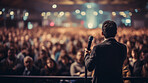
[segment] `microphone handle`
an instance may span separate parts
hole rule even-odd
[[[91,45],[92,41],[93,40],[89,40],[87,50],[90,50]]]

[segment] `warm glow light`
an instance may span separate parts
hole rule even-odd
[[[61,16],[65,15],[64,14],[64,12],[62,11],[58,14]]]
[[[129,15],[132,16],[132,14],[133,13],[129,12]]]
[[[26,11],[25,16],[29,16],[29,13],[27,12]]]
[[[102,14],[103,14],[103,10],[99,10],[99,13]]]
[[[92,23],[88,23],[88,27],[89,29],[93,28],[93,24]]]
[[[112,12],[112,15],[115,16],[116,16],[116,12]]]
[[[54,26],[54,22],[52,22],[51,21],[50,26]]]
[[[83,16],[87,14],[83,11],[82,13],[81,11],[81,15],[83,15]]]
[[[45,16],[45,12],[43,12],[42,11],[41,16]]]
[[[123,16],[123,17],[127,17],[125,13]]]
[[[2,11],[0,11],[0,15],[2,15]]]
[[[58,5],[54,4],[53,3],[52,8],[57,8],[57,6]]]
[[[93,13],[96,17],[98,14],[98,12],[94,11]]]
[[[120,15],[124,15],[126,13],[122,12],[119,12]]]
[[[120,12],[118,13],[124,17],[126,17],[128,16],[124,13],[126,12]]]
[[[131,23],[131,20],[130,19],[126,19],[126,23]]]
[[[14,15],[14,11],[12,11],[11,10],[10,15]]]
[[[78,10],[75,10],[76,13],[80,13],[80,10],[76,9]]]
[[[87,5],[87,8],[91,8],[91,5]]]
[[[52,14],[49,12],[47,12],[47,16],[50,16]]]

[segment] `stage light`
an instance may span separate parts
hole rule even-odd
[[[87,8],[92,8],[90,4],[89,5],[88,3]]]
[[[2,10],[4,13],[5,9],[5,8],[3,8]]]
[[[49,12],[46,13],[48,17],[49,16],[52,14]]]
[[[126,13],[122,12],[119,12],[120,15],[124,15]]]
[[[81,13],[82,16],[86,15],[86,14],[83,10]]]
[[[10,15],[14,15],[14,11],[10,11]]]
[[[29,16],[29,13],[27,12],[26,11],[25,16]]]
[[[28,22],[28,29],[32,29],[33,28],[33,24],[30,23],[32,22]]]
[[[58,14],[61,16],[65,15],[64,14],[64,12],[62,11]]]
[[[85,10],[85,13],[81,12],[81,15],[83,15],[82,18],[84,21],[84,27],[91,29],[93,28],[97,28],[98,24],[98,18],[96,17],[98,14],[98,12],[97,12],[99,8],[98,5],[99,4],[93,3],[86,3],[82,6],[84,6],[83,9],[84,12]],[[85,14],[85,18],[83,17]]]
[[[120,12],[118,13],[124,17],[126,17],[128,16],[124,13],[126,12]]]
[[[2,15],[2,11],[0,11],[0,15]]]
[[[138,9],[135,9],[136,14],[138,11]]]
[[[54,26],[54,22],[52,22],[51,21],[50,26]]]
[[[91,29],[93,28],[93,23],[88,23],[88,28]]]
[[[103,14],[103,10],[99,10],[99,13],[102,14]]]
[[[75,10],[76,13],[80,13],[80,10],[76,9],[78,10]]]
[[[45,16],[45,12],[43,12],[42,11],[41,16]]]
[[[112,15],[115,16],[116,16],[116,12],[112,12]]]
[[[126,19],[125,22],[127,23],[131,23],[131,19]]]
[[[57,8],[57,6],[58,5],[54,4],[53,3],[52,8]]]
[[[96,17],[98,14],[98,12],[94,11],[93,13]]]
[[[132,16],[132,14],[133,13],[129,12],[129,15]]]

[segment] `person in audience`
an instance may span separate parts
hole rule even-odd
[[[3,59],[0,63],[0,73],[6,75],[11,75],[15,74],[15,71],[18,65],[19,66],[20,65],[20,61],[16,58],[16,51],[14,47],[10,47],[8,50],[8,54],[7,58]]]
[[[59,68],[59,72],[58,72],[60,76],[70,76],[70,67],[71,63],[69,61],[69,57],[67,56],[61,56],[59,61],[58,64]]]
[[[148,77],[148,50],[146,49],[145,48],[142,52],[143,59],[142,60],[143,64],[142,69],[142,77]]]
[[[33,58],[29,56],[26,56],[24,59],[24,65],[21,65],[17,67],[15,73],[18,75],[33,76],[34,75],[35,76],[40,74],[39,68],[34,65]]]
[[[41,69],[40,74],[40,75],[49,76],[53,76],[57,75],[57,73],[58,71],[56,62],[51,58],[48,57],[46,60],[46,64],[45,64],[44,68]]]
[[[70,65],[73,61],[74,60],[70,57],[65,49],[61,49],[60,54],[58,60],[58,62],[61,61],[62,57],[67,57],[68,59],[68,63],[70,63]]]
[[[84,57],[84,51],[83,50],[79,50],[77,53],[75,62],[71,64],[70,71],[71,76],[77,76],[84,77],[85,75],[85,70]],[[89,72],[88,74],[90,77],[91,73],[91,72]]]
[[[24,57],[29,56],[29,52],[26,44],[24,42],[22,49],[21,48],[21,52],[18,53],[17,57],[21,62],[23,65],[24,61]]]
[[[140,54],[139,49],[135,48],[133,49],[132,50],[132,54],[131,52],[133,59],[132,58],[133,64],[133,70],[130,72],[132,72],[132,76],[141,76],[142,67],[143,65],[140,59]]]
[[[122,73],[123,77],[130,77],[131,75],[130,67],[132,66],[129,65],[129,61],[128,56],[124,61],[122,69]],[[130,80],[124,80],[124,83],[130,83]]]
[[[47,51],[45,48],[43,48],[40,50],[40,54],[37,61],[35,63],[36,66],[40,68],[38,69],[41,69],[45,67],[46,65],[47,58],[49,58]]]
[[[6,59],[5,50],[5,49],[3,45],[1,43],[0,45],[0,63],[5,57]]]
[[[133,66],[131,68],[131,76],[134,77],[142,77],[142,68],[144,64],[144,61],[141,61],[140,58],[140,54],[139,49],[135,48],[134,49],[133,48],[131,53],[133,60],[132,58],[133,64]],[[131,80],[131,83],[143,83],[143,81],[141,80]]]

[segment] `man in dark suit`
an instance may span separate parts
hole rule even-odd
[[[122,66],[127,54],[127,51],[126,46],[116,41],[115,38],[114,38],[117,32],[117,26],[115,22],[108,20],[103,23],[102,30],[102,34],[105,38],[105,40],[101,43],[93,47],[93,49],[91,53],[91,55],[89,50],[85,50],[85,64],[88,71],[93,71],[94,69],[93,82],[94,83],[123,83],[122,74]]]
[[[24,65],[21,65],[16,68],[16,74],[18,75],[22,75],[29,76],[32,75],[30,76],[35,75],[39,75],[40,71],[39,70],[36,66],[33,65],[33,60],[30,56],[26,56],[24,59]]]

